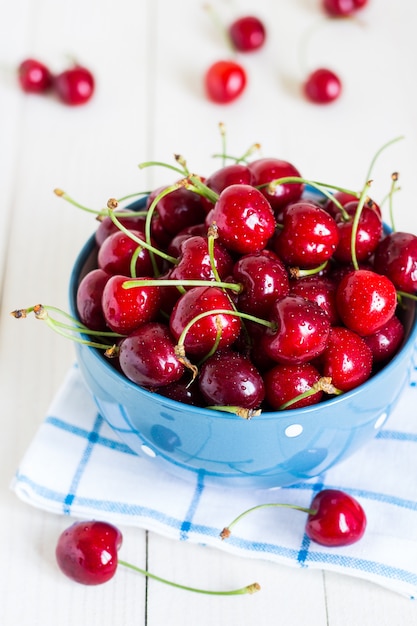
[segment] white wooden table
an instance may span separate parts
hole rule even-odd
[[[0,261],[1,301],[0,335],[1,397],[0,473],[0,536],[2,541],[0,575],[0,623],[4,626],[124,625],[181,626],[267,623],[319,626],[417,624],[417,604],[364,581],[327,573],[290,569],[259,561],[245,561],[211,549],[173,542],[148,532],[124,527],[125,557],[164,576],[211,588],[262,580],[262,592],[250,597],[220,598],[200,596],[176,590],[123,570],[108,584],[93,588],[76,585],[58,573],[54,558],[55,541],[69,520],[34,509],[20,502],[9,488],[11,478],[74,356],[72,345],[36,322],[18,323],[8,315],[11,310],[40,302],[66,308],[68,278],[77,250],[96,226],[89,216],[58,200],[52,190],[59,186],[88,206],[102,207],[108,199],[172,181],[167,169],[137,170],[138,163],[151,159],[172,162],[174,152],[184,155],[191,170],[207,175],[219,165],[211,156],[220,149],[219,122],[227,124],[229,153],[240,155],[255,141],[262,145],[262,154],[292,161],[307,178],[360,187],[373,154],[385,142],[401,134],[406,137],[383,154],[374,172],[373,196],[381,199],[389,188],[391,171],[399,170],[402,190],[395,198],[397,227],[417,231],[414,176],[417,169],[417,85],[415,78],[417,4],[412,0],[369,0],[369,6],[356,21],[324,22],[317,0],[264,0],[255,4],[249,0],[212,1],[221,18],[257,11],[268,27],[269,41],[262,53],[241,57],[250,77],[246,93],[237,103],[224,107],[208,103],[202,91],[202,73],[212,61],[230,54],[201,4],[193,0],[121,0],[117,1],[68,0],[0,0],[0,188],[1,194]],[[69,54],[93,69],[98,83],[94,100],[85,107],[67,108],[51,98],[24,95],[17,86],[14,67],[25,57],[38,56],[58,72],[66,63]],[[319,65],[332,66],[344,80],[344,95],[336,104],[321,108],[305,102],[298,91],[303,72],[298,61],[303,44],[312,70]]]

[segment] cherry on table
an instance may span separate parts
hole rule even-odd
[[[323,0],[322,5],[324,10],[329,16],[336,17],[347,17],[353,15],[356,11],[367,6],[368,0]]]
[[[18,77],[21,88],[28,93],[43,93],[47,91],[51,88],[53,80],[52,74],[46,65],[35,59],[30,58],[21,62],[18,67]]]
[[[361,539],[366,529],[367,522],[364,510],[357,500],[345,492],[335,489],[324,489],[315,495],[309,507],[313,510],[308,515],[305,530],[308,537],[317,543],[330,547],[335,547],[351,545]]]
[[[338,99],[342,91],[342,82],[336,73],[327,68],[318,68],[308,75],[303,87],[306,98],[310,101],[317,104],[328,104]]]
[[[54,79],[54,88],[59,98],[62,102],[71,106],[83,105],[89,101],[93,95],[95,88],[95,81],[92,73],[85,67],[78,65],[74,66],[58,74]]]
[[[218,104],[226,104],[235,100],[241,95],[245,88],[247,83],[247,77],[245,69],[237,62],[230,60],[219,60],[211,65],[207,70],[204,77],[204,81],[206,93],[209,99]]]
[[[235,19],[230,25],[228,29],[231,41],[236,50],[243,52],[251,52],[259,49],[264,45],[266,37],[266,29],[264,23],[257,17],[252,15],[248,15]]]

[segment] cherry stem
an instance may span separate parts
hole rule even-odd
[[[248,149],[242,156],[238,157],[233,156],[225,153],[217,154],[218,153],[212,154],[213,158],[219,158],[219,157],[223,159],[223,166],[226,160],[231,160],[236,164],[243,163],[247,163],[248,159],[256,152],[260,151],[261,145],[258,143],[253,143]]]
[[[260,585],[256,582],[242,588],[226,591],[209,590],[191,587],[186,585],[179,584],[151,573],[148,571],[131,564],[123,560],[118,559],[118,564],[135,571],[149,578],[176,588],[192,592],[209,595],[224,596],[230,596],[248,594],[253,594],[261,589]]]
[[[245,511],[239,515],[227,526],[221,531],[220,536],[222,540],[230,537],[232,528],[245,517],[249,514],[261,509],[274,507],[287,508],[293,509],[313,516],[316,512],[316,510],[309,508],[291,504],[285,503],[263,503],[250,508]]]
[[[356,209],[352,225],[351,240],[351,249],[352,263],[355,270],[359,270],[359,265],[357,260],[356,249],[356,242],[357,234],[359,223],[362,213],[363,208],[368,197],[368,190],[371,185],[372,181],[368,180],[363,189]]]
[[[367,182],[365,184],[370,180],[372,172],[373,169],[377,160],[382,152],[386,149],[392,145],[392,144],[404,139],[404,136],[398,136],[382,145],[380,149],[376,152],[370,164],[365,181]]]
[[[108,208],[104,209],[96,210],[85,206],[75,200],[64,191],[58,188],[54,189],[55,196],[56,195],[74,206],[84,211],[95,215],[98,220],[108,215]],[[134,217],[142,215],[146,215],[146,211],[132,211],[128,209],[124,209],[119,212],[119,217]],[[116,200],[117,204],[135,197],[149,195],[149,191],[145,191],[143,192],[137,192],[133,194],[130,194]]]
[[[396,172],[394,172],[391,177],[392,180],[391,187],[389,194],[389,211],[391,227],[394,232],[396,231],[394,216],[393,205],[393,196],[394,192],[398,191],[399,189],[396,185],[397,180],[398,182],[399,174]]]
[[[217,13],[216,13],[211,5],[207,3],[203,7],[209,14],[214,24],[220,31],[223,35],[226,44],[232,53],[236,53],[236,49],[230,36],[228,30],[224,26]]]
[[[261,409],[251,409],[237,406],[225,405],[213,405],[204,407],[208,409],[215,410],[236,414],[237,416],[242,418],[248,420],[255,416],[259,416],[261,413]]]
[[[417,301],[417,295],[406,292],[404,292],[400,290],[397,291],[397,297],[398,295],[401,299],[403,297],[411,299]]]
[[[304,277],[313,276],[318,274],[326,268],[328,264],[327,260],[320,265],[314,268],[306,269],[302,269],[298,267],[290,267],[288,271],[291,278],[295,279],[299,279]]]
[[[322,377],[308,389],[295,397],[279,406],[277,410],[284,410],[293,405],[297,402],[313,395],[318,392],[322,391],[330,395],[341,395],[343,392],[335,387],[333,385],[330,377]]]
[[[157,279],[128,279],[123,282],[122,286],[124,289],[128,289],[136,287],[151,286],[192,286],[190,287],[199,286],[210,286],[219,287],[225,289],[229,289],[239,294],[242,289],[241,285],[236,283],[231,283],[219,281],[215,281],[192,279]]]
[[[187,175],[187,172],[173,165],[164,162],[156,161],[146,161],[148,162],[143,162],[138,165],[139,169],[143,169],[147,167],[156,166],[158,166],[170,169],[178,173],[183,177]]]

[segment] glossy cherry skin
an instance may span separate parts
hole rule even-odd
[[[383,234],[383,224],[379,213],[374,207],[364,206],[359,219],[355,242],[355,252],[357,262],[362,262],[367,260],[374,253]],[[352,254],[351,245],[353,224],[358,204],[358,200],[347,203],[344,208],[351,218],[346,222],[340,213],[336,218],[339,234],[339,242],[334,254],[334,259],[343,263],[348,263],[352,261]]]
[[[54,81],[54,88],[61,101],[71,106],[82,105],[86,103],[92,98],[95,88],[95,83],[93,75],[87,68],[77,65],[55,76]]]
[[[181,245],[178,263],[170,273],[170,278],[178,280],[214,280],[215,276],[212,268],[207,238],[200,236],[195,236],[186,239]],[[227,276],[231,273],[234,263],[230,254],[221,243],[216,241],[214,245],[213,259],[215,267],[221,279]]]
[[[266,399],[272,410],[278,410],[283,404],[292,400],[301,394],[311,389],[314,384],[320,379],[320,373],[314,366],[309,363],[294,365],[276,365],[264,374],[264,379]],[[300,408],[320,402],[323,395],[322,390],[317,392],[295,402],[287,407],[287,410]]]
[[[319,68],[311,73],[306,80],[303,87],[306,98],[310,101],[317,104],[328,104],[339,98],[342,90],[342,84],[340,78],[332,71],[326,68]]]
[[[128,277],[121,275],[114,275],[107,281],[102,294],[102,304],[103,312],[106,322],[110,329],[117,333],[128,335],[144,323],[155,320],[159,312],[161,301],[161,293],[157,286],[148,285],[141,287],[132,287],[127,289],[123,286]],[[150,277],[140,277],[146,279]]]
[[[205,73],[204,82],[206,94],[210,100],[218,104],[227,104],[237,99],[245,89],[247,82],[247,77],[246,72],[240,64],[231,60],[221,60],[212,64]]]
[[[289,280],[287,271],[283,263],[275,253],[269,250],[262,251],[241,256],[236,262],[233,268],[233,278],[241,285],[242,289],[238,296],[237,307],[240,311],[262,317],[267,317],[275,300],[287,295],[289,291]]]
[[[106,238],[113,233],[121,231],[108,215],[106,216],[99,221],[99,224],[95,232],[95,240],[98,246],[100,247]],[[140,230],[144,231],[146,219],[144,215],[140,215],[127,217],[122,217],[123,210],[115,210],[114,215],[124,227],[130,230]]]
[[[291,281],[290,286],[290,291],[291,295],[298,295],[316,303],[326,312],[329,317],[331,325],[336,325],[340,323],[340,318],[337,310],[336,297],[337,282],[328,276],[312,275]]]
[[[368,0],[323,0],[323,3],[322,3],[324,11],[329,15],[333,17],[345,17],[350,16],[360,9],[367,5]]]
[[[243,184],[252,185],[253,181],[253,175],[248,165],[238,163],[227,165],[212,173],[205,182],[206,185],[215,192],[219,194],[227,187],[233,184]]]
[[[242,254],[263,250],[275,231],[275,219],[270,205],[261,192],[252,186],[239,184],[229,186],[222,191],[211,213],[211,220],[216,224],[220,241],[230,250]]]
[[[251,52],[259,49],[264,45],[266,37],[266,29],[264,24],[260,19],[255,16],[248,15],[237,19],[229,26],[229,33],[233,46],[240,52]]]
[[[405,232],[397,231],[387,235],[379,244],[375,252],[374,265],[376,271],[389,277],[398,290],[413,294],[417,293],[417,235]]]
[[[372,352],[374,364],[380,364],[387,363],[398,351],[401,345],[405,335],[405,330],[401,321],[394,315],[384,326],[373,334],[365,336],[364,339],[367,344],[370,348]]]
[[[307,362],[321,354],[326,347],[330,329],[330,321],[328,316],[320,306],[299,296],[287,296],[275,302],[270,312],[270,321],[274,324],[274,328],[268,328],[262,338],[262,346],[268,356],[280,364],[297,364]]]
[[[108,330],[104,316],[101,303],[102,293],[106,284],[111,275],[101,269],[97,268],[92,270],[82,278],[78,287],[76,296],[77,310],[81,322],[91,330],[99,330],[103,331]]]
[[[179,362],[175,354],[175,343],[166,324],[155,322],[150,322],[142,325],[119,343],[119,362],[122,372],[132,381],[141,386],[156,388],[176,382],[181,378],[184,372],[184,365]]]
[[[35,94],[43,93],[49,90],[52,86],[53,78],[51,73],[47,66],[35,59],[26,59],[18,65],[18,78],[21,88],[27,93],[37,93]]]
[[[192,324],[185,337],[184,345],[187,355],[205,357],[213,347],[220,332],[220,337],[218,345],[218,349],[229,347],[234,343],[240,334],[241,322],[238,316],[227,313],[225,314],[209,314]],[[169,324],[172,335],[178,341],[185,327],[198,315],[215,310],[224,310],[233,312],[233,308],[225,292],[220,288],[212,286],[194,287],[181,296],[174,306],[170,316]]]
[[[118,563],[118,552],[122,543],[122,534],[118,529],[109,523],[98,521],[82,521],[76,522],[62,533],[58,540],[56,548],[56,559],[59,567],[64,574],[72,580],[85,585],[98,585],[106,582],[114,576]]]
[[[209,406],[235,406],[250,409],[255,409],[259,407],[264,399],[265,393],[262,376],[248,358],[236,352],[228,350],[219,351],[205,361],[201,368],[198,380],[199,388]]]
[[[279,159],[266,157],[255,160],[247,164],[254,176],[254,186],[260,186],[261,191],[265,196],[276,214],[286,205],[300,199],[304,188],[304,184],[300,182],[282,183],[276,186],[272,189],[268,187],[268,183],[284,177],[301,177],[300,172],[294,165],[286,161]]]
[[[339,240],[339,235],[336,222],[330,214],[311,202],[299,201],[288,206],[284,213],[282,226],[278,229],[271,245],[276,253],[287,266],[296,266],[304,268],[314,268],[329,260],[336,250]]]
[[[365,342],[364,339],[354,332],[344,327],[335,326],[331,328],[327,345],[325,350],[320,356],[318,360],[323,376],[330,377],[334,386],[341,391],[348,391],[358,386],[366,381],[370,376],[372,372],[373,361],[371,350]]]
[[[131,277],[131,263],[132,257],[139,247],[141,247],[135,263],[135,274],[141,276],[152,275],[153,267],[150,254],[148,250],[136,242],[128,235],[121,231],[117,231],[108,236],[103,242],[98,252],[98,266],[106,272],[113,275],[120,274]],[[129,231],[140,240],[145,241],[146,239],[144,230],[132,230]]]
[[[198,194],[184,187],[181,187],[168,193],[157,202],[155,210],[159,216],[163,230],[173,236],[188,227],[203,223],[206,215],[201,198]],[[155,199],[164,190],[164,186],[155,190],[148,196],[146,207],[148,210]]]
[[[365,533],[367,522],[365,512],[357,500],[343,491],[335,489],[325,489],[315,495],[309,508],[316,512],[308,514],[305,530],[308,537],[315,542],[328,547],[337,547],[350,545],[360,540]]]
[[[336,297],[337,308],[342,322],[353,331],[362,336],[374,333],[384,326],[395,313],[397,304],[397,296],[395,287],[390,279],[370,270],[361,269],[351,272],[342,278],[337,288]]]

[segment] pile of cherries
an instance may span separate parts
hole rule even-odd
[[[88,102],[93,95],[95,87],[95,83],[93,75],[90,70],[79,64],[75,64],[55,76],[51,71],[43,62],[33,58],[29,58],[22,61],[18,67],[18,78],[20,86],[24,92],[34,94],[45,94],[52,93],[56,94],[60,101],[71,106],[82,105]]]
[[[97,265],[81,279],[76,298],[79,317],[87,333],[92,333],[92,345],[102,346],[110,363],[138,386],[184,403],[231,412],[248,418],[265,411],[301,408],[354,389],[387,364],[403,343],[405,332],[401,316],[402,302],[417,293],[417,237],[411,233],[384,232],[380,207],[368,196],[369,182],[360,193],[341,189],[332,193],[320,185],[322,195],[309,195],[305,180],[292,163],[274,158],[258,158],[252,161],[226,164],[206,178],[190,174],[183,159],[177,157],[179,178],[174,184],[156,189],[143,200],[146,209],[137,213],[118,207],[117,201],[110,201],[96,231]],[[102,345],[96,342],[97,335],[107,339]]]

